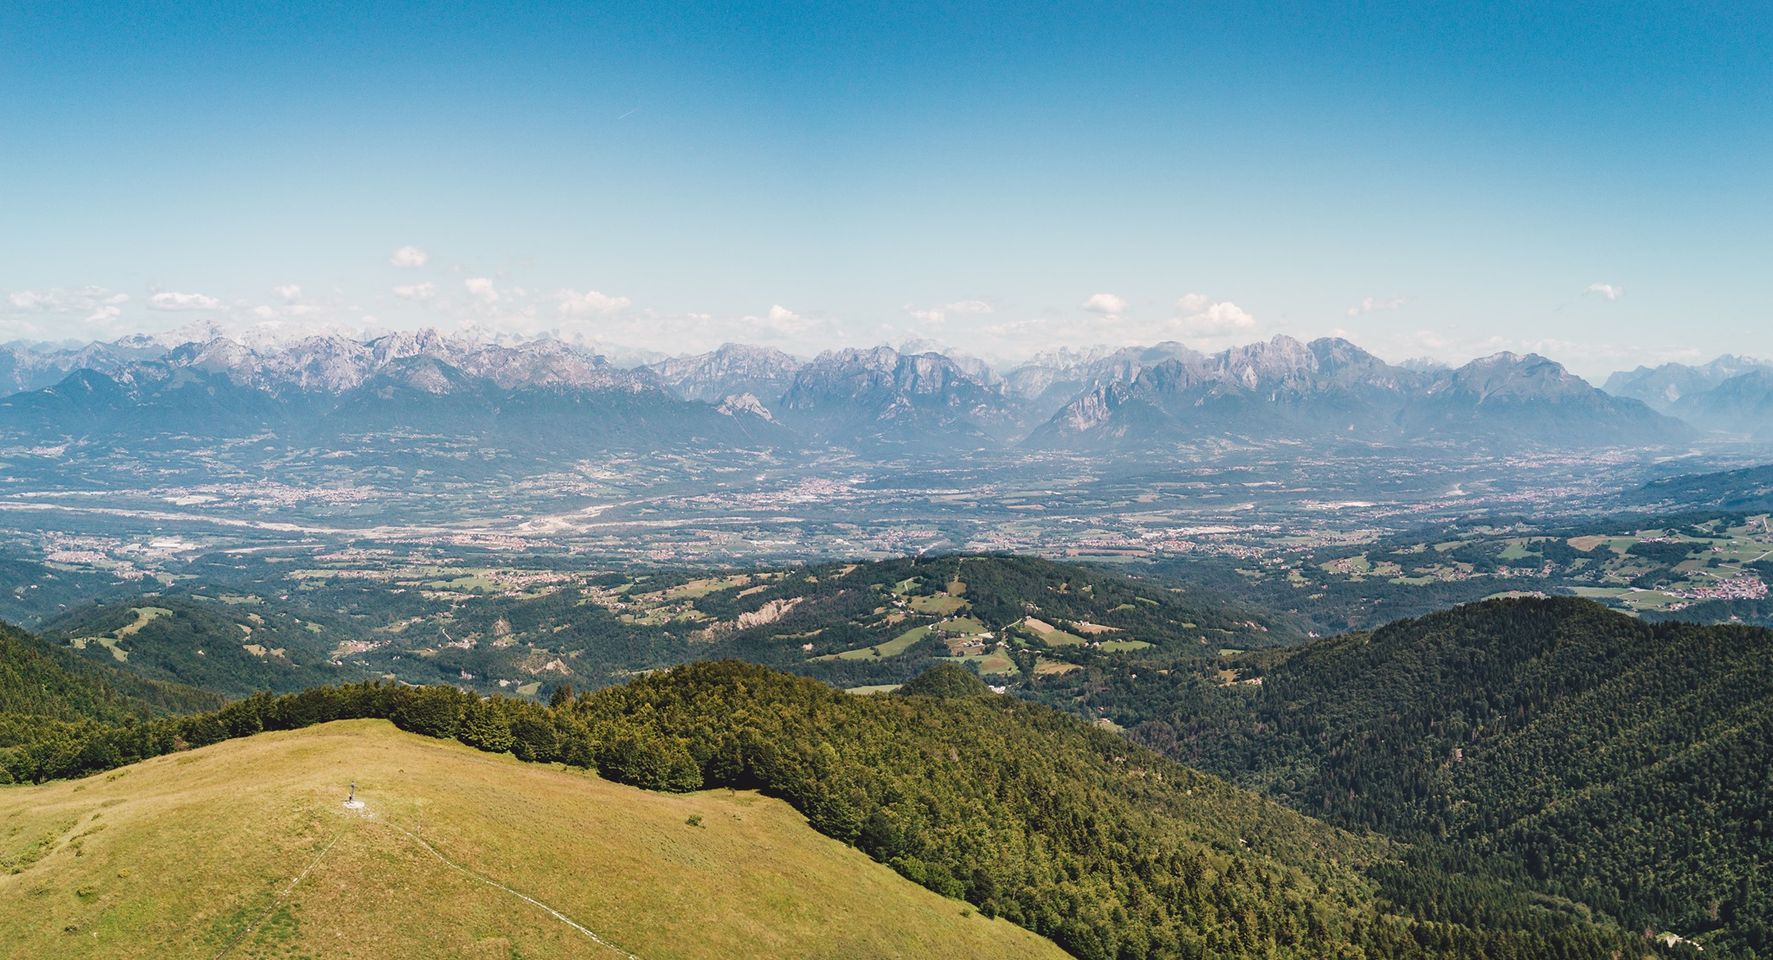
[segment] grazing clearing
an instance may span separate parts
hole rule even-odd
[[[914,612],[944,616],[955,613],[967,606],[966,601],[957,596],[944,593],[927,596],[917,596],[910,598],[909,603]]]
[[[1020,672],[1012,658],[1003,649],[995,649],[981,654],[941,658],[966,665],[966,664],[976,664],[980,674],[986,676],[1016,675]]]
[[[752,578],[748,573],[729,576],[698,579],[662,591],[659,596],[666,601],[695,600],[717,591],[746,586],[752,584]]]
[[[1154,645],[1145,641],[1130,639],[1102,640],[1099,645],[1100,649],[1107,652],[1129,652],[1149,648]]]
[[[948,634],[963,636],[971,636],[989,632],[989,627],[977,618],[967,616],[947,618],[934,626]]]
[[[929,634],[931,627],[926,625],[910,629],[891,640],[879,644],[811,658],[816,661],[839,660],[860,660],[898,656]]]
[[[70,638],[69,646],[77,650],[85,650],[89,644],[95,643],[107,649],[116,662],[128,662],[129,651],[123,648],[122,643],[152,622],[164,616],[171,616],[173,611],[167,608],[149,606],[132,608],[130,612],[135,617],[131,622],[117,629],[108,635],[90,636]]]
[[[678,795],[642,791],[575,770],[529,763],[403,732],[384,721],[360,720],[233,740],[75,781],[0,789],[0,863],[0,936],[7,956],[105,960],[319,957],[383,960],[416,957],[648,958],[981,956],[1062,958],[1052,943],[911,883],[855,849],[817,833],[788,804],[752,792],[720,790]],[[342,803],[353,780],[361,810]]]
[[[1537,550],[1531,548],[1528,540],[1521,538],[1514,538],[1507,541],[1504,547],[1498,554],[1498,559],[1505,561],[1523,560],[1531,557],[1542,556]]]
[[[1052,646],[1071,646],[1084,645],[1088,643],[1084,638],[1065,630],[1060,629],[1052,624],[1034,617],[1026,617],[1020,622],[1021,626],[1036,634],[1043,643]]]
[[[846,688],[844,692],[860,695],[886,694],[897,690],[903,685],[898,683],[865,685]]]
[[[138,632],[150,623],[161,617],[172,615],[172,611],[165,607],[132,607],[131,612],[135,618],[132,622],[114,631],[113,635],[116,640],[124,640]]]

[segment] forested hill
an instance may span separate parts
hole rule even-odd
[[[1071,696],[1133,728],[1134,736],[1188,762],[1267,791],[1305,812],[1425,845],[1438,856],[1601,908],[1634,929],[1648,927],[1759,956],[1773,946],[1773,632],[1756,628],[1643,622],[1578,599],[1509,599],[1486,602],[1284,652],[1229,659],[1218,678],[1117,668],[1067,680],[1070,691],[1047,690],[1055,700]]]
[[[92,733],[156,715],[218,707],[222,701],[219,696],[187,687],[147,679],[78,658],[70,652],[53,646],[0,622],[0,784],[13,779],[7,759],[14,751],[54,743],[68,750]]]
[[[219,707],[222,697],[189,687],[159,682],[86,661],[6,624],[0,622],[0,718],[0,722],[118,722],[127,718]]]

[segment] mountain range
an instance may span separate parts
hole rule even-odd
[[[269,350],[256,350],[228,339],[182,344],[154,357],[116,362],[114,351],[87,351],[106,363],[76,368],[54,385],[0,399],[0,429],[23,438],[128,437],[180,434],[203,438],[233,438],[270,432],[313,443],[340,443],[367,432],[386,429],[473,436],[489,446],[567,454],[610,449],[783,444],[785,440],[765,412],[739,404],[719,406],[682,399],[645,370],[620,370],[596,355],[556,340],[536,340],[513,346],[482,343],[420,330],[360,342],[340,337],[312,337]]]
[[[1000,375],[979,361],[919,346],[832,350],[806,361],[769,348],[730,343],[704,354],[621,368],[587,348],[552,339],[496,344],[422,329],[363,341],[332,335],[258,347],[219,337],[166,348],[144,337],[65,349],[12,345],[0,349],[0,406],[0,433],[31,442],[145,432],[231,438],[270,432],[322,443],[379,429],[476,436],[487,446],[573,451],[701,446],[1071,450],[1155,453],[1194,442],[1403,444],[1446,441],[1570,448],[1679,442],[1692,433],[1684,423],[1638,398],[1599,391],[1554,362],[1535,355],[1496,354],[1454,369],[1387,362],[1341,338],[1303,342],[1284,336],[1204,355],[1172,341],[1147,347],[1042,354]]]
[[[1761,439],[1773,439],[1773,363],[1726,354],[1702,365],[1671,363],[1616,372],[1605,381],[1604,390],[1617,396],[1639,399],[1654,408],[1701,427]]]

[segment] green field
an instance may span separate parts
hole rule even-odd
[[[127,639],[158,618],[171,615],[172,611],[166,607],[133,607],[130,612],[135,618],[132,622],[116,629],[111,635],[70,638],[69,645],[78,650],[83,650],[91,643],[96,643],[108,649],[117,662],[128,662],[129,653],[120,645]]]
[[[965,665],[976,665],[980,674],[986,676],[1003,676],[1016,675],[1021,672],[1006,651],[994,649],[981,654],[956,657],[945,657],[941,659]]]
[[[908,630],[889,641],[873,646],[858,648],[814,658],[814,660],[860,660],[878,657],[892,657],[903,653],[930,632],[931,626],[922,626]]]
[[[1149,642],[1137,640],[1107,640],[1101,642],[1100,649],[1109,652],[1128,652],[1148,648],[1153,645]]]
[[[963,617],[954,617],[943,621],[935,626],[950,634],[962,636],[971,636],[987,632],[991,629],[977,618],[967,616]]]
[[[506,957],[662,958],[771,957],[1063,957],[1052,943],[917,886],[852,848],[818,834],[782,801],[728,790],[669,796],[616,785],[593,775],[481,753],[461,745],[404,734],[382,721],[347,721],[293,732],[271,733],[159,758],[82,780],[0,789],[0,937],[6,956],[55,958]],[[349,811],[341,804],[353,779],[365,809]]]
[[[962,609],[967,605],[965,601],[959,597],[947,594],[939,594],[931,596],[920,596],[912,597],[909,602],[912,609],[920,613],[944,616],[955,613]]]

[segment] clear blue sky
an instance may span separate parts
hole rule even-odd
[[[1229,4],[1081,5],[1017,14],[983,5],[737,4],[88,4],[25,1],[0,7],[0,339],[102,336],[202,322],[288,329],[470,324],[529,333],[545,330],[669,350],[744,338],[803,349],[924,336],[993,356],[1049,347],[1176,337],[1207,347],[1268,336],[1343,333],[1393,359],[1538,348],[1588,375],[1656,358],[1773,352],[1773,8],[1763,4]]]

